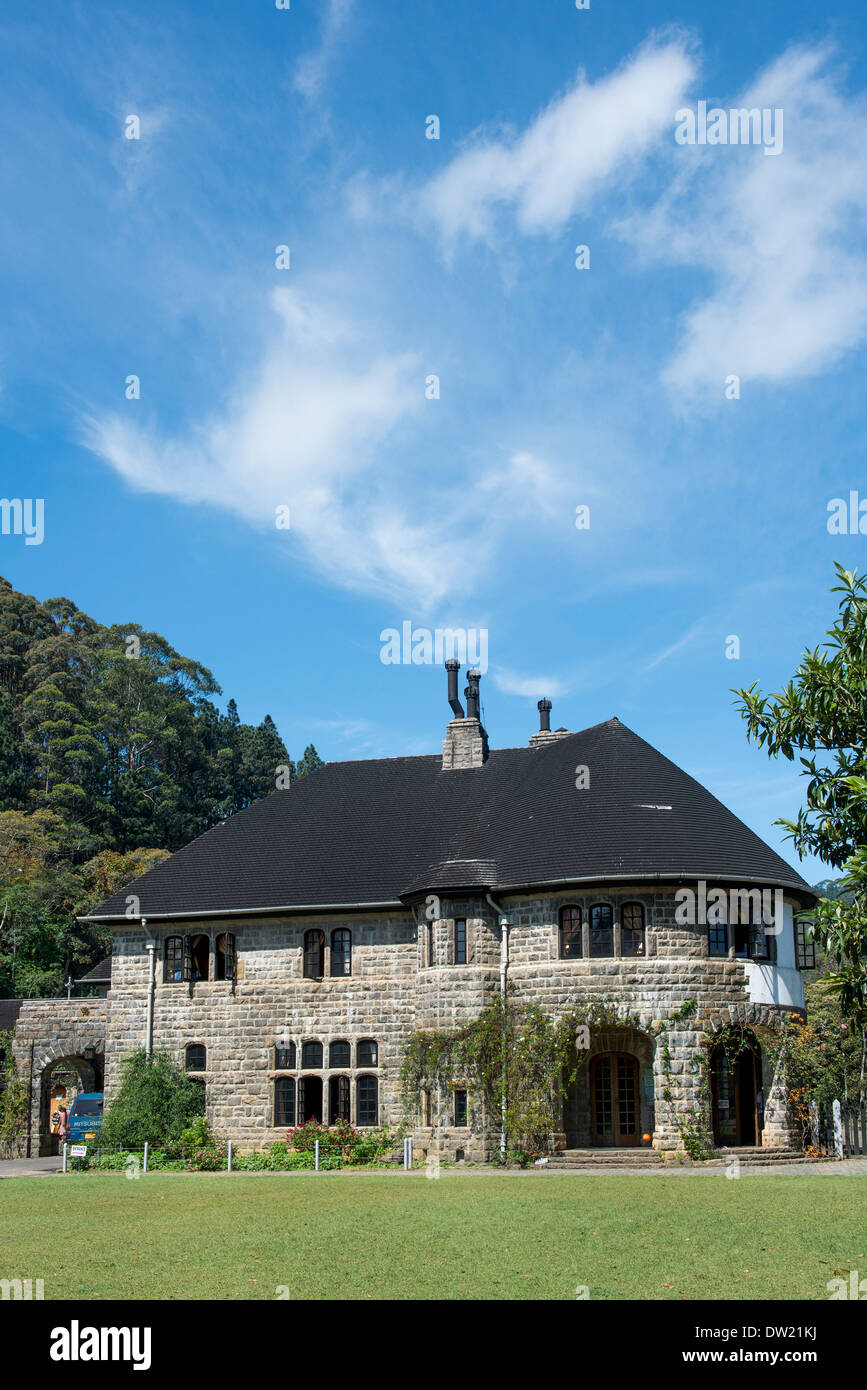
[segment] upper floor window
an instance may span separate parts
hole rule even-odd
[[[188,977],[185,970],[184,977],[196,981],[207,981],[209,977],[210,953],[210,941],[209,936],[202,934],[185,937],[185,951],[189,949],[191,969]]]
[[[815,944],[807,939],[807,925],[803,920],[795,921],[795,941],[796,965],[800,970],[815,969]]]
[[[183,965],[184,945],[183,938],[178,936],[167,937],[165,944],[165,955],[164,982],[181,982],[183,978]]]
[[[207,981],[209,977],[210,938],[206,935],[199,934],[195,935],[167,937],[165,944],[164,982],[182,982]]]
[[[582,926],[581,911],[579,907],[572,905],[568,905],[561,908],[559,914],[559,954],[561,959],[574,959],[579,958],[583,955],[582,942]]]
[[[728,935],[726,922],[710,922],[708,926],[708,951],[710,956],[728,956]]]
[[[295,1070],[297,1063],[297,1056],[296,1045],[293,1041],[284,1046],[279,1045],[275,1047],[275,1069],[280,1070]]]
[[[358,1042],[357,1047],[357,1067],[374,1067],[378,1066],[378,1046],[375,1040],[363,1040]]]
[[[467,928],[466,919],[459,918],[455,920],[454,933],[454,964],[467,964]]]
[[[306,932],[304,938],[304,949],[303,972],[305,978],[323,978],[324,971],[325,935],[321,929],[314,929]]]
[[[432,967],[435,963],[435,953],[434,948],[435,944],[434,929],[434,922],[427,922],[427,965]]]
[[[594,904],[590,910],[590,957],[604,957],[613,956],[613,911],[611,906],[607,904]]]
[[[236,977],[236,941],[234,933],[223,933],[217,936],[215,946],[215,979],[225,981],[234,981]]]
[[[202,1071],[206,1069],[206,1049],[204,1045],[195,1044],[191,1044],[186,1047],[185,1058],[185,1066],[187,1071]]]
[[[302,1044],[302,1067],[307,1068],[322,1068],[324,1061],[324,1052],[322,1043],[318,1041],[307,1041]]]
[[[330,1044],[329,1053],[329,1066],[333,1068],[348,1068],[351,1064],[351,1049],[349,1041],[335,1041]]]
[[[632,902],[624,905],[621,911],[621,955],[626,956],[645,956],[645,932],[644,911],[643,904],[636,902]]]
[[[734,947],[735,958],[761,960],[775,959],[774,939],[765,928],[761,915],[761,895],[754,889],[752,896],[745,901],[741,896],[736,903],[732,903],[729,915],[731,931],[730,940]]]
[[[331,976],[349,976],[351,972],[351,932],[347,929],[339,929],[332,932],[331,941]]]

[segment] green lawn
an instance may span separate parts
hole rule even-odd
[[[767,1176],[728,1180],[723,1177],[446,1173],[436,1181],[416,1174],[149,1175],[134,1182],[117,1175],[19,1178],[0,1181],[0,1277],[44,1278],[46,1298],[274,1299],[279,1285],[294,1299],[574,1299],[577,1285],[588,1285],[591,1299],[827,1299],[826,1284],[836,1270],[867,1269],[867,1179],[860,1177]]]

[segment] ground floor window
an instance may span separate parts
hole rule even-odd
[[[362,1126],[375,1126],[378,1122],[378,1085],[377,1078],[372,1076],[363,1076],[358,1078],[356,1085],[357,1117],[357,1125]]]
[[[329,1123],[340,1121],[350,1122],[350,1083],[348,1077],[342,1075],[329,1078]]]
[[[299,1122],[303,1124],[311,1120],[323,1123],[323,1087],[322,1078],[317,1076],[305,1076],[300,1079],[299,1086]]]
[[[294,1078],[288,1077],[281,1077],[275,1081],[275,1096],[274,1119],[275,1126],[284,1126],[291,1127],[295,1125],[296,1111],[296,1087]]]
[[[467,1091],[464,1089],[456,1089],[453,1094],[454,1098],[454,1123],[455,1127],[465,1127],[467,1124]]]

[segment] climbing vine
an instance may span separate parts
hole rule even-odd
[[[421,1089],[440,1090],[461,1083],[476,1103],[476,1118],[480,1108],[490,1117],[501,1116],[505,1085],[507,1157],[522,1164],[549,1149],[558,1118],[559,1105],[586,1060],[589,1029],[611,1026],[639,1026],[638,1016],[628,1014],[604,998],[570,1009],[553,1020],[534,1004],[517,1002],[507,990],[505,1004],[498,990],[476,1019],[457,1029],[419,1031],[410,1039],[404,1054],[400,1080],[406,1123],[417,1113]]]
[[[11,1051],[11,1033],[0,1033],[0,1156],[14,1156],[26,1122],[28,1099],[27,1090],[20,1078]]]

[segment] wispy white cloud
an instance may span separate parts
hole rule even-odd
[[[438,545],[438,565],[430,565],[430,534],[400,479],[389,476],[378,451],[423,402],[420,366],[413,353],[371,352],[362,326],[326,303],[321,306],[285,289],[273,292],[272,303],[282,327],[267,347],[252,380],[239,383],[222,410],[175,437],[133,419],[129,413],[95,413],[84,423],[84,442],[136,489],[175,497],[187,503],[215,505],[258,527],[276,530],[276,508],[290,507],[291,529],[277,532],[327,578],[342,586],[429,603],[442,598],[457,567],[457,542],[444,535]]]
[[[864,240],[867,200],[863,150],[867,144],[867,103],[863,95],[845,96],[842,73],[831,68],[832,49],[793,47],[761,73],[749,89],[719,106],[782,109],[784,139],[781,153],[769,159],[758,146],[679,146],[671,153],[672,175],[668,188],[649,214],[638,213],[621,228],[644,258],[706,268],[713,282],[710,294],[694,302],[682,316],[679,342],[663,372],[663,379],[676,395],[692,398],[701,393],[722,401],[726,376],[739,375],[743,392],[751,382],[792,380],[824,370],[867,336],[867,258]]]
[[[507,694],[538,699],[544,696],[549,698],[562,696],[568,693],[571,687],[563,678],[547,674],[527,674],[503,667],[492,667],[491,674],[494,682],[498,689]]]
[[[694,624],[676,641],[655,656],[644,668],[648,672],[677,653],[694,640],[702,630],[706,620],[702,619],[698,623]]]
[[[317,48],[300,59],[296,66],[293,78],[293,88],[311,102],[319,99],[330,67],[340,43],[354,7],[355,0],[327,0],[327,6],[322,24],[321,40]]]
[[[615,72],[592,83],[580,72],[572,85],[545,108],[521,134],[507,132],[494,139],[480,134],[436,177],[410,199],[419,217],[432,222],[449,242],[463,233],[472,238],[490,238],[498,209],[511,208],[520,232],[531,234],[558,232],[576,211],[585,210],[600,188],[640,167],[643,158],[672,128],[673,115],[696,71],[695,62],[684,39],[650,40]]]

